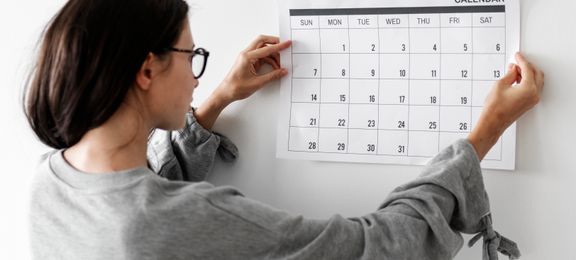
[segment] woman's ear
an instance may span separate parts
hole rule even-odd
[[[137,87],[143,90],[149,90],[151,84],[154,77],[156,76],[157,72],[158,63],[159,61],[155,55],[151,53],[149,53],[146,58],[136,76],[136,83]]]

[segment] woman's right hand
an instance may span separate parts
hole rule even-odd
[[[514,64],[510,64],[508,68],[508,72],[505,77],[498,81],[492,89],[485,102],[484,109],[476,126],[467,138],[475,148],[480,160],[484,157],[499,138],[510,125],[539,102],[544,83],[544,73],[529,62],[525,58],[522,54],[517,53],[516,58],[518,65]]]
[[[250,44],[239,56],[235,64],[222,83],[216,89],[208,99],[194,112],[197,120],[204,128],[211,129],[223,109],[231,103],[235,101],[247,98],[272,81],[279,79],[288,73],[286,69],[281,67],[280,58],[280,52],[290,47],[291,41],[280,42],[279,37],[261,35]],[[274,69],[266,73],[259,72],[263,64],[269,64]]]
[[[291,46],[291,41],[280,42],[280,38],[273,36],[262,35],[257,38],[240,54],[231,70],[215,92],[217,93],[225,100],[229,103],[247,98],[259,90],[270,82],[279,79],[289,73],[286,69],[281,67],[280,58],[280,52]],[[270,72],[261,74],[260,69],[263,64],[268,64],[274,69]]]

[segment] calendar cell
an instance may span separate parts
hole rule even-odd
[[[495,83],[495,81],[474,81],[473,84],[473,96],[472,105],[475,106],[479,106],[479,107],[483,106],[487,97]]]
[[[409,32],[410,32],[408,28],[388,28],[384,29],[379,29],[379,37],[380,53],[402,53],[406,54],[410,53],[410,36]]]
[[[320,83],[321,83],[320,79],[292,79],[292,102],[318,103],[320,100]]]
[[[318,152],[318,129],[314,128],[308,128],[290,127],[289,148],[291,151],[310,152]]]
[[[291,110],[291,126],[304,127],[314,127],[314,128],[318,127],[319,121],[319,115],[320,107],[318,104],[298,103],[292,103]]]
[[[319,27],[318,16],[299,16],[295,17],[291,17],[291,27],[293,30],[302,29],[318,29]]]
[[[408,131],[392,131],[386,130],[388,131],[378,131],[378,154],[387,155],[402,156],[406,156],[408,153]]]
[[[370,53],[379,54],[379,42],[378,29],[349,29],[350,41],[350,49],[351,53]]]
[[[321,62],[321,56],[314,54],[293,54],[292,57],[293,72],[292,74],[294,78],[320,78],[322,69]]]
[[[482,113],[483,109],[482,107],[472,107],[472,120],[471,125],[472,123],[472,129],[474,129],[478,124],[478,120],[479,120]]]
[[[358,154],[376,154],[378,149],[378,130],[371,130],[349,129],[349,153]]]
[[[470,54],[443,54],[441,64],[441,78],[451,80],[471,80],[473,72],[472,69],[472,60],[473,56]]]
[[[348,152],[348,129],[319,129],[319,152],[336,153],[344,153]]]
[[[439,151],[439,134],[432,132],[428,132],[411,131],[409,134],[409,146],[408,155],[418,157],[432,157],[436,155]]]
[[[498,141],[491,149],[487,154],[484,159],[485,160],[501,160],[501,148],[502,142],[501,137]],[[475,127],[477,126],[478,122],[483,110],[483,108],[479,107],[473,107],[472,110],[472,126]]]
[[[321,82],[321,99],[320,99],[322,103],[349,103],[349,95],[350,91],[349,87],[350,81],[347,79],[323,79]]]
[[[395,15],[379,15],[378,18],[378,23],[380,28],[409,28],[409,16],[406,14],[399,14]]]
[[[410,28],[410,53],[440,53],[441,49],[441,40],[440,36],[441,32],[439,28]]]
[[[377,129],[378,125],[379,113],[379,105],[369,105],[361,104],[363,105],[355,104],[354,105],[350,105],[349,110],[349,117],[350,123],[348,127],[358,129],[373,129],[371,130]]]
[[[469,13],[451,13],[449,14],[441,14],[440,17],[441,23],[441,27],[445,28],[448,27],[471,27],[472,25],[472,15]]]
[[[380,96],[379,101],[380,104],[391,104],[406,105],[410,103],[409,89],[409,85],[410,81],[406,80],[380,80],[380,84],[379,89],[380,89],[379,96]]]
[[[441,86],[441,99],[439,104],[449,106],[471,106],[473,102],[472,97],[472,81],[452,80],[443,80]]]
[[[319,30],[292,30],[292,39],[293,43],[292,48],[293,53],[312,53],[316,54],[320,52],[320,34]]]
[[[505,67],[506,63],[506,58],[504,54],[474,54],[473,59],[473,65],[474,69],[473,80],[498,80],[502,78],[506,73]]]
[[[348,29],[324,29],[320,30],[321,40],[321,53],[350,53],[350,45],[349,40]]]
[[[428,80],[410,80],[410,105],[422,105],[437,106],[441,103],[440,90],[440,81]]]
[[[350,103],[361,104],[378,104],[379,92],[379,80],[372,80],[350,79]]]
[[[350,15],[349,18],[350,29],[363,29],[374,28],[378,28],[378,20],[377,15]]]
[[[506,53],[506,45],[505,47],[506,37],[505,28],[473,28],[474,48],[474,53],[485,53],[489,54],[498,53]]]
[[[320,29],[347,29],[349,28],[348,21],[348,16],[321,16],[317,19],[319,19],[320,26]]]
[[[440,79],[440,64],[441,56],[438,54],[411,54],[410,57],[410,79]]]
[[[322,78],[349,78],[349,74],[350,54],[322,54]]]
[[[433,28],[439,28],[440,26],[440,15],[438,14],[410,14],[409,17],[409,26],[412,28],[426,27]]]
[[[501,160],[501,148],[502,142],[501,137],[498,141],[485,156],[484,160]],[[481,116],[483,111],[483,107],[473,107],[472,110],[472,129],[478,125],[478,122]]]
[[[408,121],[409,117],[409,106],[393,105],[379,105],[379,123],[378,128],[388,130],[408,130],[410,126]]]
[[[411,77],[410,70],[410,55],[402,54],[380,54],[380,78],[385,79],[406,79]]]
[[[344,129],[348,128],[349,120],[348,114],[349,106],[341,104],[321,104],[320,107],[320,128],[344,128]]]
[[[441,52],[445,54],[448,53],[454,53],[459,54],[472,53],[474,48],[473,43],[472,28],[441,28]]]
[[[410,130],[423,131],[430,131],[435,132],[439,131],[440,126],[439,109],[441,109],[437,106],[411,106],[409,112]]]
[[[442,150],[447,147],[451,145],[455,142],[460,139],[466,139],[468,135],[468,133],[457,133],[445,132],[441,132],[439,138],[439,144],[440,150]]]
[[[350,54],[350,78],[371,79],[379,79],[379,58],[378,54]]]
[[[440,125],[440,131],[449,132],[463,132],[467,133],[470,132],[471,124],[471,107],[446,107],[440,107],[440,122],[442,122]]]
[[[473,16],[473,26],[476,27],[504,27],[506,23],[505,13],[474,13]]]

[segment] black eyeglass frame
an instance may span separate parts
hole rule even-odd
[[[204,59],[203,66],[199,74],[194,76],[195,79],[199,79],[204,73],[207,65],[208,59],[210,52],[206,50],[203,48],[198,48],[194,50],[186,49],[182,49],[171,47],[165,49],[168,51],[187,53],[192,54],[190,62],[191,68],[192,66],[192,59],[197,55],[203,56]]]

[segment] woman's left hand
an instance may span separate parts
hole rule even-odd
[[[280,61],[280,51],[286,49],[291,46],[291,41],[280,42],[278,37],[261,35],[250,44],[238,57],[235,64],[229,73],[220,85],[215,91],[225,103],[231,103],[235,101],[244,99],[249,97],[268,83],[275,80],[279,79],[287,74],[287,69],[281,68]],[[259,70],[263,64],[268,64],[272,66],[274,70],[260,75]]]

